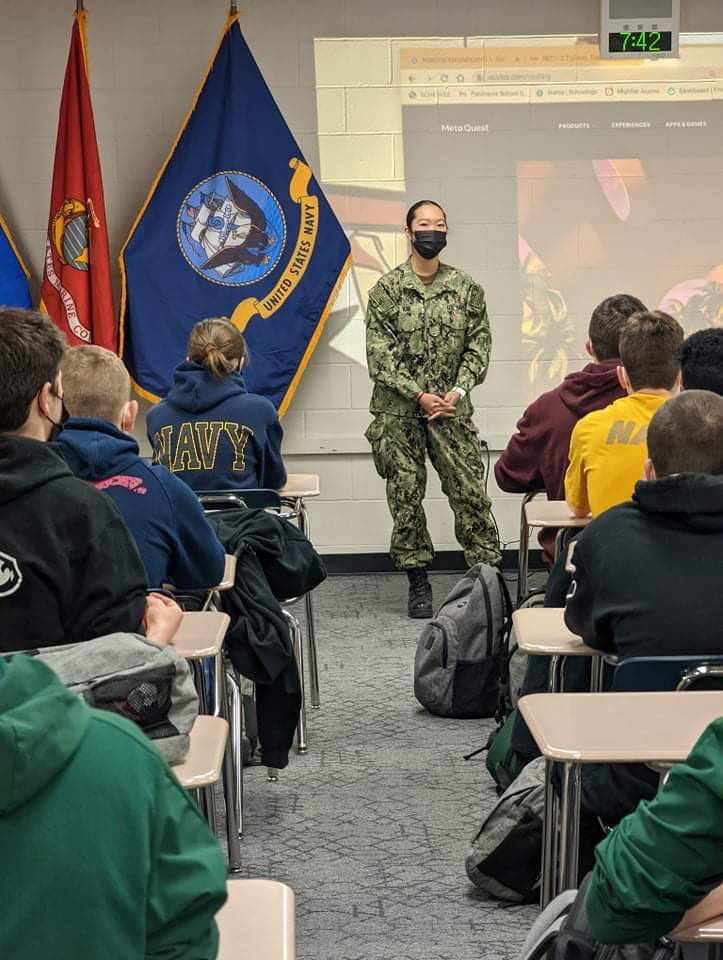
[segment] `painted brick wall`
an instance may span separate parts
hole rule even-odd
[[[504,252],[515,226],[503,214],[502,196],[515,185],[499,176],[475,183],[472,193],[446,181],[446,170],[437,169],[423,182],[405,183],[399,91],[394,88],[398,42],[384,38],[439,38],[437,46],[470,36],[596,32],[599,0],[520,0],[515,4],[490,0],[315,0],[302,4],[279,0],[247,0],[241,25],[277,101],[320,179],[329,184],[405,192],[413,199],[422,191],[441,197],[453,212],[468,211],[469,217],[451,216],[455,229],[450,239],[449,261],[465,267],[474,248],[474,266],[487,291],[494,336],[494,356],[487,383],[475,392],[478,425],[494,451],[502,446],[533,392],[520,350],[519,302],[514,295],[517,263]],[[228,5],[220,0],[88,0],[91,80],[113,252],[115,256],[179,127],[222,25]],[[390,528],[382,483],[374,472],[362,434],[368,422],[369,381],[363,363],[363,324],[351,284],[346,285],[285,421],[287,458],[290,471],[320,473],[324,496],[310,506],[315,540],[324,552],[385,551]],[[37,281],[41,270],[60,88],[69,44],[72,2],[0,0],[0,206]],[[433,538],[440,549],[455,548],[451,515],[433,475],[428,486],[428,512]],[[683,26],[690,30],[718,29],[720,0],[686,0]],[[516,540],[519,500],[501,494],[490,480],[490,491],[504,540]],[[406,255],[400,233],[383,241],[385,255],[395,264]],[[489,228],[480,231],[476,209]],[[360,38],[358,43],[340,43],[337,38]]]

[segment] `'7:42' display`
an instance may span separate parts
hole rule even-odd
[[[608,49],[610,53],[625,53],[634,56],[648,56],[672,51],[672,31],[626,31],[608,34]]]

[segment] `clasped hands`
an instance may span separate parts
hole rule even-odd
[[[459,392],[452,390],[443,396],[422,392],[417,398],[418,405],[425,411],[427,421],[431,422],[438,419],[443,419],[450,418],[455,416],[455,407],[460,398]]]

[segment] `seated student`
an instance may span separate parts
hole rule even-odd
[[[501,490],[511,493],[523,493],[544,490],[550,500],[564,500],[564,475],[567,467],[571,433],[576,422],[585,415],[608,405],[626,394],[618,378],[620,332],[631,314],[647,310],[638,298],[623,293],[606,298],[592,311],[585,348],[593,360],[581,370],[571,373],[555,388],[541,395],[526,409],[505,449],[494,467],[496,481]],[[544,530],[539,538],[547,565],[552,566],[556,530]]]
[[[112,352],[96,346],[80,346],[66,352],[62,366],[65,405],[70,416],[58,440],[64,457],[74,474],[106,493],[113,500],[134,538],[145,566],[150,586],[155,588],[167,582],[182,590],[208,588],[220,582],[224,568],[224,549],[207,520],[199,501],[186,484],[159,465],[149,465],[140,458],[137,441],[131,436],[138,410],[138,404],[130,398],[130,378],[121,360]]]
[[[723,907],[720,886],[723,877],[723,718],[713,722],[703,733],[686,761],[673,767],[665,784],[651,802],[642,802],[595,850],[596,863],[586,899],[586,910],[593,936],[601,943],[618,944],[650,941],[667,934],[675,928],[682,930],[722,915]]]
[[[620,335],[620,354],[622,365],[619,369],[620,382],[628,394],[601,410],[588,414],[575,425],[570,439],[569,463],[565,476],[565,498],[573,514],[580,517],[595,516],[631,497],[636,482],[640,479],[647,455],[646,438],[648,424],[656,410],[680,389],[679,351],[684,335],[681,326],[669,315],[657,311],[636,314],[628,320]]]
[[[698,389],[709,390],[723,396],[723,328],[713,327],[698,331],[687,337],[682,346],[680,355],[683,389]]]
[[[63,422],[64,412],[60,366],[65,348],[63,337],[48,317],[36,312],[0,308],[0,588],[0,652],[78,642],[115,632],[141,632],[146,603],[146,575],[137,549],[115,506],[108,497],[74,477],[54,444],[47,442]]]
[[[222,852],[196,807],[150,741],[131,722],[112,713],[91,709],[80,697],[65,688],[46,664],[24,656],[0,657],[0,845],[0,898],[7,905],[0,928],[0,955],[4,958],[103,958],[107,960],[142,960],[156,956],[173,960],[212,960],[217,956],[218,935],[213,916],[226,900],[225,867]]]
[[[619,342],[622,367],[617,371],[628,395],[605,408],[584,416],[574,427],[570,442],[570,462],[565,478],[566,499],[572,511],[578,516],[597,515],[631,497],[636,483],[642,476],[647,453],[646,438],[649,421],[657,409],[680,388],[679,352],[684,333],[677,321],[665,314],[644,312],[632,315],[622,329]],[[548,579],[544,604],[549,607],[564,607],[571,576],[564,570],[567,551],[563,552]],[[547,657],[530,657],[521,691],[522,695],[546,691],[549,661]],[[540,754],[522,716],[515,718],[511,747],[522,763]],[[565,690],[571,691],[588,689],[590,664],[586,658],[574,658],[566,663]]]
[[[147,419],[148,435],[154,451],[154,461],[163,464],[195,490],[212,489],[268,488],[280,489],[286,481],[286,472],[281,455],[282,429],[274,406],[268,399],[247,392],[242,372],[248,356],[245,340],[236,327],[226,318],[213,318],[198,322],[192,330],[188,342],[188,358],[176,368],[173,387],[165,400],[149,411]]]
[[[623,658],[723,654],[723,593],[719,588],[720,571],[723,567],[723,398],[708,391],[685,391],[659,408],[648,428],[649,459],[645,466],[645,479],[637,483],[633,500],[608,510],[589,525],[577,541],[574,556],[575,572],[564,613],[566,625],[589,646]],[[610,825],[635,808],[640,799],[654,796],[658,775],[642,766],[590,765],[583,769],[583,805]]]

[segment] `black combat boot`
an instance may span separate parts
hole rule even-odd
[[[432,591],[425,569],[420,567],[408,570],[407,574],[409,581],[408,616],[415,619],[429,619],[433,616]]]

